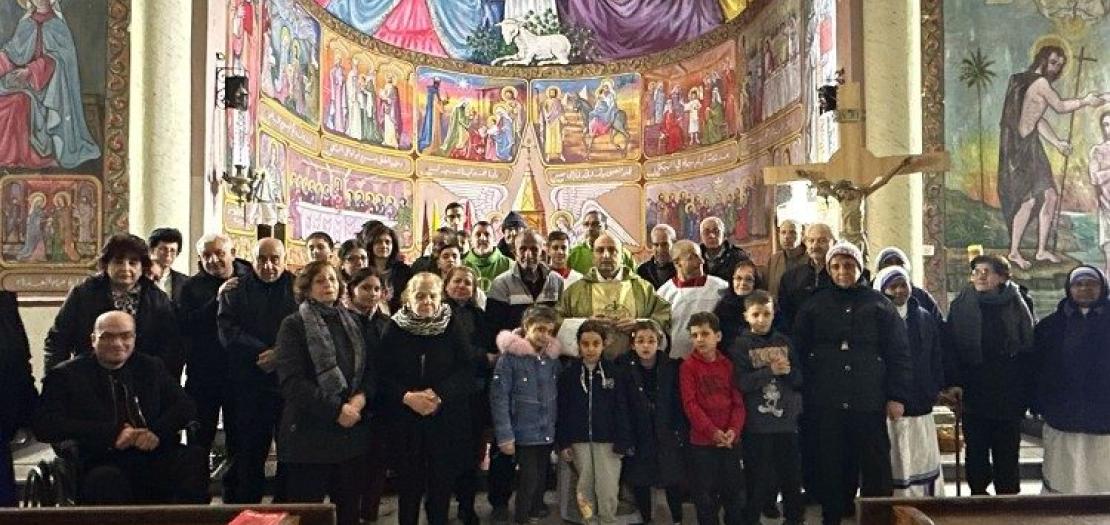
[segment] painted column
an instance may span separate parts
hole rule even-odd
[[[189,271],[190,222],[192,205],[190,172],[191,160],[191,53],[192,3],[175,0],[146,0],[132,3],[131,38],[132,77],[131,84],[130,141],[131,145],[129,178],[130,182],[129,220],[131,232],[144,237],[155,227],[171,226],[181,230],[186,246],[180,247],[184,256],[178,258],[174,269]]]
[[[876,155],[881,156],[921,152],[922,145],[920,12],[917,0],[863,0],[863,34],[854,36],[863,38],[864,86],[868,148]],[[914,270],[923,268],[923,199],[921,174],[897,175],[885,186],[871,195],[867,202],[867,228],[872,257],[885,246],[896,245],[909,254]],[[915,271],[913,277],[918,285],[923,285],[923,272]]]

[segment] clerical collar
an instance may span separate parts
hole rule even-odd
[[[708,276],[704,275],[686,280],[682,280],[677,275],[671,279],[678,288],[696,287],[700,287],[706,284]]]

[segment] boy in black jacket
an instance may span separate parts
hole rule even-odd
[[[748,419],[744,431],[743,447],[745,465],[748,472],[748,505],[745,509],[745,523],[760,524],[760,510],[768,506],[780,487],[783,492],[785,525],[803,523],[804,511],[800,493],[801,477],[798,435],[798,420],[802,407],[800,390],[802,379],[799,360],[788,338],[773,328],[774,305],[770,296],[762,290],[756,290],[744,299],[744,317],[750,328],[740,333],[729,349],[737,384],[743,393],[747,406]]]
[[[632,439],[628,413],[627,390],[619,378],[618,367],[602,360],[602,353],[608,339],[608,329],[601,321],[588,320],[579,327],[577,334],[580,360],[572,363],[560,374],[558,385],[556,443],[565,461],[571,462],[578,474],[576,497],[583,518],[589,521],[595,514],[599,524],[616,524],[616,518],[622,457],[632,454]]]

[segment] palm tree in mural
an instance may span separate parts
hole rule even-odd
[[[959,78],[969,89],[974,88],[977,94],[978,116],[978,149],[980,188],[980,200],[985,203],[986,199],[983,150],[983,91],[989,88],[997,74],[990,68],[994,64],[994,60],[988,60],[983,54],[979,46],[974,52],[969,52],[967,57],[962,60],[959,69],[960,73]]]

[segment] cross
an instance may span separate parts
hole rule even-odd
[[[836,198],[841,204],[841,236],[858,245],[866,252],[866,238],[863,206],[865,199],[895,176],[926,171],[931,172],[948,170],[949,158],[947,152],[938,152],[877,157],[866,146],[865,114],[861,102],[861,85],[855,82],[849,82],[839,86],[837,117],[840,147],[826,163],[764,167],[763,172],[764,184],[779,184],[799,180],[809,180],[816,188],[819,196]]]

